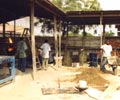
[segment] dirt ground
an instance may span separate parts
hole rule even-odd
[[[16,69],[16,74],[15,79],[14,81],[5,83],[1,85],[0,90],[0,100],[41,100],[82,100],[94,100],[96,99],[83,92],[81,92],[75,88],[75,87],[79,86],[78,82],[80,81],[78,80],[83,80],[87,81],[88,85],[88,87],[92,87],[97,89],[103,92],[108,84],[116,84],[120,83],[120,77],[115,75],[114,76],[112,72],[111,74],[111,70],[109,67],[109,72],[105,73],[100,72],[99,69],[100,68],[91,68],[86,65],[83,66],[78,68],[69,67],[65,67],[63,66],[59,68],[54,66],[50,66],[47,70],[38,70],[36,75],[36,79],[34,81],[32,75],[32,70],[31,68],[27,68],[27,72],[23,73]],[[78,92],[72,93],[60,92],[60,93],[53,91],[56,89],[63,89],[68,88],[71,87]],[[49,89],[49,88],[54,89],[45,95],[46,92],[41,89]],[[114,99],[108,99],[111,100],[116,100]],[[99,75],[96,74],[100,73],[99,74]]]

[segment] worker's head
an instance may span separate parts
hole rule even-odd
[[[44,42],[47,43],[48,43],[48,40],[46,38]]]
[[[106,44],[110,44],[110,41],[108,40],[105,41]]]

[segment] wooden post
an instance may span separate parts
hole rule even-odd
[[[58,66],[58,42],[57,35],[56,22],[56,16],[54,16],[54,33],[55,45],[55,51],[56,55],[55,53],[55,59],[56,65],[54,66]]]
[[[58,44],[59,42],[59,49],[58,47],[59,52],[58,50],[58,55],[61,56],[61,32],[58,33],[59,40]]]
[[[61,50],[61,40],[62,30],[61,32],[62,29],[61,22],[60,20],[60,25],[59,30],[60,30],[58,35],[59,37],[59,67],[63,66],[62,65],[62,61]]]
[[[16,21],[14,19],[14,48],[16,44],[16,37],[15,39],[16,35],[15,37],[16,33]]]
[[[4,54],[7,54],[6,49],[6,37],[5,32],[6,34],[6,26],[4,22],[3,25],[3,42],[4,40],[3,44],[5,47],[4,49],[3,47]]]
[[[68,27],[69,24],[67,20],[67,27],[66,25],[67,31],[66,30],[67,37],[68,37],[69,25]]]
[[[6,26],[5,28],[5,23],[3,23],[3,36],[5,39],[5,30]]]
[[[31,30],[30,28],[31,32],[31,43],[32,47],[31,45],[32,49],[31,47],[32,53],[32,59],[33,73],[33,79],[35,79],[36,75],[36,63],[35,50],[35,42],[34,29],[34,0],[31,2],[31,18],[30,16],[31,20],[30,18],[31,24]]]
[[[82,48],[86,47],[85,46],[85,41],[86,33],[85,26],[84,24],[83,30],[82,43]]]
[[[102,24],[103,16],[101,14],[100,19],[100,29],[101,33],[100,40],[100,47],[103,43],[102,39],[103,37],[103,25]]]
[[[104,44],[105,41],[105,26],[107,25],[103,25],[103,39],[102,40]]]
[[[100,17],[100,30],[101,34],[100,39],[100,48],[102,46],[103,42],[103,24],[102,26],[103,22],[102,24],[103,16],[102,14]],[[103,58],[101,56],[101,62]],[[102,55],[102,50],[101,53]]]

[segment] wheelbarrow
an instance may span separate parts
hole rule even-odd
[[[112,71],[113,71],[115,75],[117,71],[117,68],[120,64],[120,58],[117,56],[111,56],[109,57],[108,58],[108,63],[111,68],[112,66]]]

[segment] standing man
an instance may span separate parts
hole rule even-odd
[[[105,71],[105,65],[108,61],[108,57],[112,56],[111,55],[112,50],[112,46],[110,44],[108,40],[104,42],[106,43],[101,46],[101,47],[103,55],[102,56],[102,60],[100,68],[101,71]]]
[[[18,62],[18,69],[19,69],[23,72],[25,72],[26,66],[26,57],[27,59],[26,51],[28,48],[26,42],[25,42],[23,37],[20,37],[20,40],[17,45],[17,49],[18,59],[19,57]]]
[[[45,39],[45,40],[41,47],[40,47],[42,50],[42,56],[43,60],[42,65],[43,69],[45,69],[46,70],[48,66],[49,52],[50,54],[51,48],[49,44],[47,39]]]

